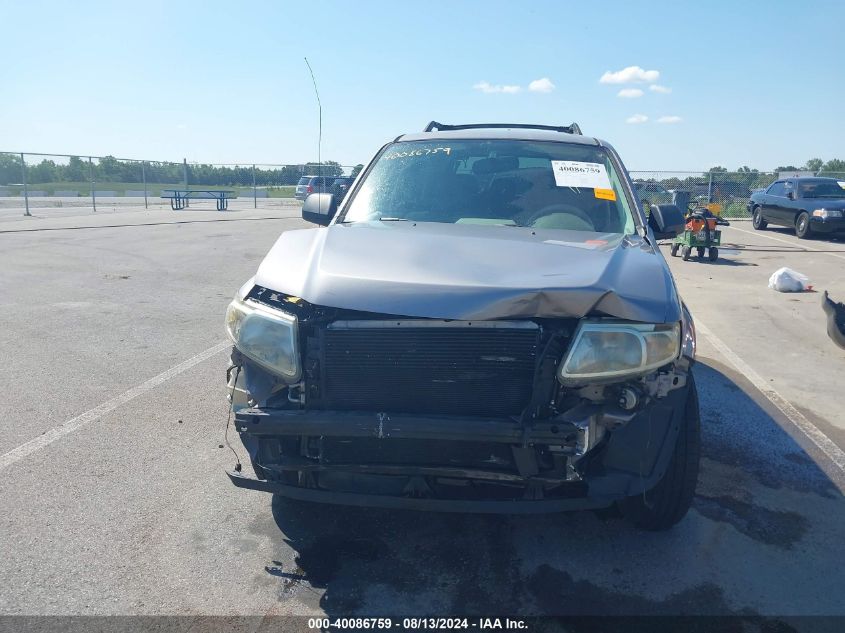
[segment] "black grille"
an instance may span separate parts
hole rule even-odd
[[[323,404],[328,409],[489,416],[517,415],[524,409],[530,397],[539,332],[538,328],[440,327],[403,327],[324,329],[323,390]]]

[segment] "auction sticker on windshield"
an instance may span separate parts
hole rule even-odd
[[[551,163],[557,187],[579,187],[608,190],[612,189],[605,166],[600,163],[574,161],[552,160]]]

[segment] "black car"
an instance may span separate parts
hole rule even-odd
[[[338,203],[340,203],[348,191],[355,179],[351,177],[338,177],[333,180],[329,193],[336,196]]]
[[[798,238],[808,238],[816,234],[845,234],[845,182],[833,178],[811,177],[801,177],[776,181],[765,190],[759,190],[753,193],[748,204],[748,209],[751,214],[754,228],[762,231],[770,224],[793,227]]]
[[[658,183],[650,181],[638,181],[636,180],[632,182],[637,198],[646,205],[657,204],[667,204],[672,202],[673,197],[673,193]]]
[[[330,194],[311,194],[303,204],[302,217],[327,227],[285,231],[228,307],[225,326],[234,346],[227,380],[237,430],[250,457],[254,477],[237,466],[227,474],[236,486],[317,502],[440,511],[528,513],[617,506],[637,527],[665,530],[686,515],[696,486],[700,449],[700,419],[694,377],[695,329],[656,241],[681,232],[685,221],[678,207],[653,204],[647,221],[619,155],[605,142],[581,135],[578,126],[494,125],[445,125],[433,122],[421,133],[401,136],[380,149],[341,204]]]

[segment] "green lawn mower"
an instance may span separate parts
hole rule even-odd
[[[715,227],[720,226],[730,226],[729,222],[714,214],[709,209],[700,207],[691,209],[687,212],[684,232],[677,236],[671,246],[670,252],[673,257],[677,255],[680,248],[683,261],[690,260],[692,249],[696,248],[699,259],[703,259],[706,251],[709,261],[716,261],[718,257],[718,248],[721,242],[721,231]]]

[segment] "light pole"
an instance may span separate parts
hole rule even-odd
[[[321,103],[314,74],[309,62],[305,56],[305,61],[312,79],[312,83],[313,83],[318,105],[318,177],[322,177],[321,166],[321,147],[322,125],[322,116]],[[322,178],[320,181],[321,192],[323,191]]]

